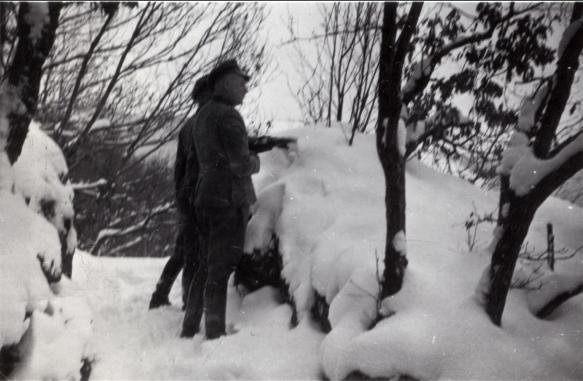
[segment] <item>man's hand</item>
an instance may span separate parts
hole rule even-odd
[[[256,153],[266,152],[276,147],[283,148],[289,148],[290,143],[296,143],[298,139],[290,137],[279,137],[263,136],[258,137],[249,137],[249,150],[250,150]]]

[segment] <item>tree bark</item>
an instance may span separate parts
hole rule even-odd
[[[395,238],[399,233],[405,234],[406,222],[405,209],[406,205],[405,190],[405,160],[398,147],[398,126],[402,102],[400,89],[401,85],[403,64],[412,33],[416,25],[423,3],[414,3],[398,41],[396,43],[397,21],[397,3],[384,3],[381,43],[379,81],[379,111],[376,132],[376,146],[385,177],[385,185],[386,221],[387,225],[383,280],[381,298],[395,294],[401,289],[407,264],[406,254],[401,247],[395,247]]]
[[[566,291],[558,295],[550,301],[538,311],[536,312],[536,316],[541,319],[543,319],[547,317],[566,301],[573,297],[583,293],[583,283],[578,285],[574,288]]]
[[[568,159],[537,183],[534,189],[522,196],[517,196],[510,187],[509,174],[501,175],[501,183],[498,228],[500,236],[492,255],[489,273],[489,284],[485,294],[486,312],[494,324],[500,326],[507,296],[517,259],[522,245],[534,216],[538,208],[554,190],[575,173],[583,166],[583,152],[578,152]],[[580,27],[569,42],[563,54],[558,61],[550,94],[539,110],[545,110],[538,118],[534,126],[539,126],[537,131],[524,131],[528,133],[534,132],[533,150],[536,157],[542,159],[547,158],[558,125],[571,91],[571,87],[574,79],[574,71],[578,66],[578,58],[583,48],[583,27]],[[581,17],[583,5],[575,4],[573,10],[572,21]],[[563,149],[567,146],[561,145]]]
[[[8,82],[11,88],[15,89],[18,98],[22,103],[22,107],[14,107],[8,114],[9,130],[7,141],[6,151],[11,164],[17,160],[21,152],[23,144],[28,132],[28,127],[36,111],[43,65],[54,43],[60,13],[63,3],[51,2],[47,3],[49,14],[49,20],[44,25],[40,36],[35,42],[31,37],[31,28],[27,21],[27,15],[31,10],[31,3],[22,2],[19,7],[17,24],[18,36],[18,41],[15,52],[14,58],[8,69]]]
[[[522,243],[528,232],[529,227],[538,206],[533,204],[529,197],[516,197],[511,190],[507,189],[508,194],[507,215],[503,218],[504,222],[502,226],[503,232],[496,245],[492,256],[489,273],[490,281],[490,286],[486,294],[486,311],[493,323],[500,326],[503,312],[507,296]]]

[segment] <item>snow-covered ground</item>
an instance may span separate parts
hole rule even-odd
[[[267,287],[246,295],[230,288],[227,319],[239,332],[213,341],[203,341],[199,335],[189,340],[179,338],[182,320],[180,287],[176,285],[170,296],[173,305],[148,312],[148,302],[166,259],[98,258],[78,251],[74,258],[73,283],[66,286],[85,296],[93,316],[93,333],[84,354],[93,360],[92,379],[321,379],[323,372],[330,379],[340,379],[357,370],[374,377],[389,377],[403,373],[421,379],[583,379],[583,296],[574,297],[545,320],[535,318],[530,309],[546,295],[541,291],[511,290],[501,328],[492,325],[474,298],[474,291],[489,260],[487,249],[493,226],[480,225],[474,250],[468,251],[464,222],[476,206],[479,212],[492,212],[497,206],[497,192],[486,193],[456,178],[442,175],[412,160],[407,167],[407,252],[409,263],[402,292],[384,302],[383,309],[396,312],[367,331],[376,307],[378,255],[381,274],[384,245],[384,181],[375,149],[374,136],[358,136],[353,147],[348,147],[339,129],[307,128],[280,133],[298,137],[298,146],[289,152],[276,150],[261,155],[262,171],[254,178],[259,201],[249,227],[247,249],[265,247],[272,232],[278,233],[284,265],[283,273],[298,307],[300,325],[290,329],[291,307],[281,303],[276,290]],[[537,251],[546,248],[546,223],[553,222],[557,247],[577,248],[583,244],[583,209],[558,199],[550,199],[539,209],[528,237],[529,247]],[[308,313],[315,291],[328,299],[332,331],[327,335],[320,332]],[[569,260],[557,262],[555,273],[583,277],[583,258],[580,254]]]
[[[87,286],[87,292],[94,314],[94,333],[90,348],[95,357],[91,379],[313,379],[318,377],[318,349],[323,336],[308,320],[294,330],[289,330],[290,306],[279,304],[277,292],[269,287],[243,297],[232,287],[229,298],[228,323],[235,323],[240,330],[235,335],[204,343],[199,335],[191,340],[179,339],[183,315],[181,307],[180,287],[176,286],[170,296],[172,306],[151,311],[147,309],[150,296],[165,261],[161,259],[111,258],[96,258],[84,253],[76,253],[74,265],[76,277]]]

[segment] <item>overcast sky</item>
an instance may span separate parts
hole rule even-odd
[[[282,45],[282,43],[289,38],[288,23],[289,13],[293,17],[296,30],[304,36],[309,36],[316,28],[319,22],[318,4],[311,2],[269,2],[267,5],[270,12],[263,31],[270,47],[269,51],[272,56],[274,70],[272,75],[267,82],[250,94],[252,96],[258,96],[261,109],[264,118],[284,122],[302,119],[302,115],[296,102],[288,87],[288,81],[297,81],[297,75],[293,66],[291,45]]]

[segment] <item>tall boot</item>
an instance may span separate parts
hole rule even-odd
[[[183,327],[181,337],[186,338],[190,338],[199,332],[200,321],[201,321],[203,310],[203,298],[205,285],[207,277],[207,272],[206,268],[201,266],[198,269],[191,283],[188,295],[188,300],[186,306],[185,317],[183,323]]]
[[[226,314],[227,292],[227,280],[207,285],[205,292],[205,327],[207,339],[215,339],[226,334],[225,326]]]
[[[149,305],[149,309],[154,309],[162,306],[171,304],[168,296],[173,282],[171,282],[167,279],[162,278],[157,282],[156,288],[151,297]]]

